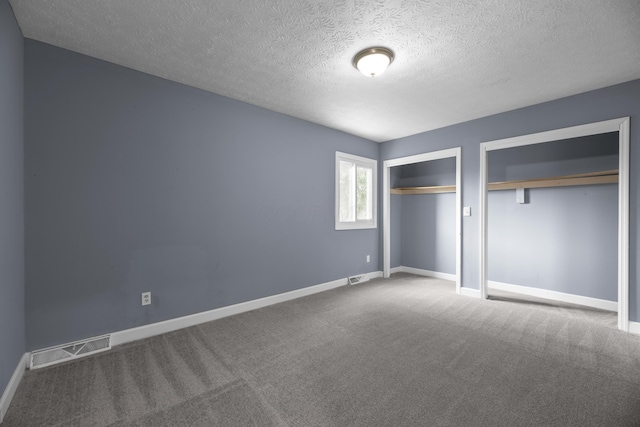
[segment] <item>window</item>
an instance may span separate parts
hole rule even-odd
[[[336,191],[335,230],[377,228],[377,160],[336,152]]]

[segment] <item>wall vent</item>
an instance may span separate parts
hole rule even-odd
[[[362,274],[364,275],[359,275],[348,277],[348,281],[350,285],[354,285],[360,283],[367,282],[369,279],[367,274]]]
[[[34,369],[48,366],[65,361],[75,359],[99,352],[111,349],[111,335],[106,335],[97,337],[45,349],[32,352],[31,354],[29,368]]]

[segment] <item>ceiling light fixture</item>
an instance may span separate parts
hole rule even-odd
[[[360,72],[369,77],[375,77],[381,75],[394,60],[394,54],[390,49],[382,47],[371,47],[373,48],[368,48],[361,51],[354,57],[353,64]]]

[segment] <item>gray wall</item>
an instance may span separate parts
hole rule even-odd
[[[401,263],[404,266],[451,274],[455,274],[455,262],[456,258],[455,249],[455,233],[456,193],[443,193],[440,194],[403,195],[401,219],[402,246]]]
[[[397,267],[402,265],[401,261],[402,249],[402,242],[401,238],[402,234],[402,195],[394,194],[390,194],[390,210],[391,215],[390,222],[391,234],[390,257],[390,267],[392,268]],[[399,167],[390,168],[390,187],[393,188],[400,187],[402,169]],[[379,200],[382,200],[382,195],[380,195]],[[381,218],[381,213],[378,218]]]
[[[589,136],[526,146],[493,151],[488,152],[489,182],[531,179],[617,169],[619,165],[618,148],[618,132]]]
[[[392,223],[398,222],[399,232],[392,229],[391,239],[392,245],[392,260],[403,266],[451,274],[455,274],[455,193],[441,193],[443,194],[396,195],[398,201],[394,204],[392,199]],[[455,185],[455,158],[449,158],[395,167],[398,177],[395,183],[396,187]],[[394,249],[400,254],[394,255]]]
[[[402,266],[402,252],[403,248],[402,241],[403,230],[402,223],[402,211],[404,195],[392,194],[390,195],[391,215],[391,225],[390,266],[392,268]]]
[[[383,143],[380,152],[380,161],[384,160],[460,146],[462,151],[463,206],[471,206],[473,216],[463,218],[462,286],[477,289],[479,285],[479,226],[477,213],[479,190],[479,144],[483,142],[627,116],[631,117],[630,141],[631,145],[630,232],[630,321],[640,321],[640,294],[638,290],[639,279],[637,266],[640,260],[640,254],[637,249],[640,238],[638,227],[640,192],[639,181],[640,151],[633,148],[640,144],[640,79],[630,82],[553,101],[503,113],[400,139]]]
[[[23,38],[8,1],[0,0],[0,198],[0,395],[2,395],[14,370],[25,351],[24,270],[23,178]]]
[[[399,169],[399,177],[397,183],[397,187],[427,186],[456,185],[455,176],[455,158],[450,158],[440,159],[417,163],[399,166],[393,169]]]
[[[515,190],[489,191],[488,218],[488,274],[489,280],[562,292],[613,301],[617,301],[617,242],[618,186],[613,184],[526,190],[527,204],[516,204]],[[614,169],[618,169],[618,134],[613,133],[569,140],[489,152],[489,181],[514,180],[547,177]]]
[[[377,159],[380,146],[376,143],[30,40],[25,40],[25,150],[27,294],[27,348],[34,349],[169,319],[339,279],[350,275],[378,270],[378,230],[334,231],[334,167],[336,150]],[[140,292],[152,291],[153,305],[140,307]]]

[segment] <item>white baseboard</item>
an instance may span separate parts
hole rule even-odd
[[[365,274],[367,275],[369,279],[382,278],[383,278],[383,272],[381,271],[376,271],[374,272],[369,273]]]
[[[477,289],[470,288],[466,287],[461,287],[460,290],[460,295],[467,296],[467,297],[480,298],[480,291]]]
[[[390,268],[390,274],[394,274],[396,273],[403,272],[403,267],[401,266],[396,267]]]
[[[390,274],[399,273],[399,272],[412,274],[416,275],[436,278],[445,280],[456,281],[456,275],[447,273],[438,272],[410,267],[403,266],[399,266],[390,269]]]
[[[0,398],[0,422],[1,424],[8,410],[9,406],[20,383],[29,361],[29,353],[25,353],[21,358],[2,395]]]
[[[173,319],[116,332],[111,334],[111,344],[114,346],[142,339],[188,327],[272,305],[340,287],[348,284],[347,277],[333,281],[296,290],[224,307]],[[369,278],[382,277],[382,272],[367,273]]]
[[[535,297],[576,304],[609,311],[618,312],[618,303],[615,301],[611,301],[582,296],[542,289],[504,283],[500,282],[488,281],[489,289],[494,289],[517,293]]]
[[[629,321],[629,333],[640,335],[640,323],[638,322]]]

